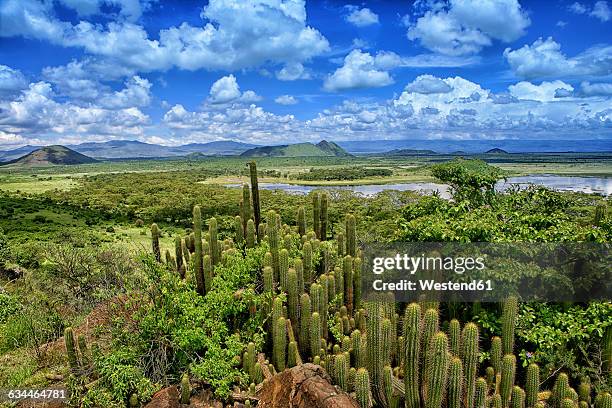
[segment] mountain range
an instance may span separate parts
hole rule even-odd
[[[60,145],[53,145],[36,149],[16,159],[1,164],[4,165],[24,166],[31,167],[38,166],[61,165],[70,165],[96,163],[97,160]]]
[[[312,156],[321,157],[329,156],[338,157],[346,157],[351,155],[338,145],[335,143],[324,140],[316,144],[310,143],[300,143],[288,145],[269,146],[255,147],[244,152],[239,156],[244,157],[314,157]]]

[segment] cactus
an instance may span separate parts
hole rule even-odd
[[[589,380],[584,380],[579,384],[578,389],[578,391],[579,401],[584,402],[586,402],[588,406],[589,405],[591,404],[591,386],[590,382],[587,381]]]
[[[463,391],[463,371],[462,362],[460,358],[455,356],[451,358],[449,369],[448,401],[448,408],[461,408],[462,395]],[[406,403],[406,408],[410,406]]]
[[[299,364],[298,363],[298,349],[297,342],[295,341],[291,341],[288,346],[287,365],[288,369],[294,367]]]
[[[248,163],[250,172],[251,187],[252,193],[253,211],[253,215],[256,229],[258,232],[258,240],[262,239],[264,235],[259,235],[259,225],[261,224],[260,205],[258,182],[257,170],[256,163],[253,161]]]
[[[202,261],[203,273],[204,285],[206,294],[212,289],[213,271],[213,266],[211,256],[205,255]]]
[[[611,394],[606,392],[599,395],[598,396],[595,400],[595,404],[596,408],[612,408],[612,396]]]
[[[252,218],[251,195],[248,184],[244,184],[242,193],[242,212],[240,215],[243,223],[242,225],[244,234],[246,235],[246,224],[248,220]]]
[[[130,395],[128,403],[129,407],[132,408],[139,407],[140,405],[139,398],[137,393],[134,393]]]
[[[312,312],[311,301],[310,297],[307,293],[303,293],[300,298],[300,308],[299,331],[299,344],[303,354],[307,356],[309,349],[310,328],[311,322],[311,318]]]
[[[366,366],[366,359],[365,350],[363,346],[364,340],[360,330],[355,329],[351,334],[352,351],[354,358],[354,364],[356,368],[361,368]]]
[[[186,264],[189,264],[191,256],[188,244],[187,243],[188,239],[189,241],[189,237],[187,236],[183,239],[182,244],[182,253],[184,257]]]
[[[343,258],[343,272],[344,294],[344,302],[347,306],[348,311],[352,316],[354,307],[353,300],[353,259],[349,254]]]
[[[425,408],[441,408],[443,399],[447,385],[449,363],[448,340],[446,334],[439,332],[434,335],[428,348],[426,363],[426,376],[425,374],[426,389]]]
[[[303,262],[304,272],[304,281],[305,285],[309,285],[313,282],[314,278],[313,273],[313,251],[311,243],[307,241],[303,244],[302,251]]]
[[[605,219],[606,215],[606,205],[604,204],[598,204],[595,208],[593,221],[593,225],[598,226],[600,226],[603,220]]]
[[[240,244],[244,242],[245,238],[245,225],[243,224],[242,219],[240,216],[235,216],[234,221],[235,239],[238,244]]]
[[[452,319],[449,324],[449,329],[448,327],[449,335],[450,351],[456,356],[460,356],[461,334],[461,327],[460,322],[456,319]]]
[[[367,317],[366,321],[367,329],[367,341],[366,345],[368,370],[371,376],[374,400],[380,404],[385,405],[385,397],[382,388],[382,371],[387,362],[383,357],[384,349],[384,337],[382,323],[384,315],[383,310],[383,305],[378,302],[366,302]],[[385,320],[389,323],[389,319]]]
[[[274,364],[278,372],[282,372],[285,368],[287,359],[286,360],[287,338],[287,329],[286,320],[284,317],[280,317],[276,322],[276,329],[274,333],[273,346],[273,356]]]
[[[270,248],[270,252],[272,255],[272,265],[274,272],[274,278],[277,283],[279,280],[279,273],[280,269],[279,260],[279,233],[278,229],[276,225],[276,214],[272,209],[268,213],[267,218],[268,232],[267,230],[268,241]]]
[[[294,268],[290,268],[288,272],[287,287],[287,299],[288,313],[289,319],[293,322],[298,322],[299,314],[299,302],[300,302],[298,290],[297,274]]]
[[[183,279],[185,275],[185,268],[183,260],[183,255],[182,240],[180,236],[176,236],[175,239],[175,251],[176,265],[176,269],[179,274]]]
[[[279,251],[279,282],[281,291],[286,292],[288,288],[288,281],[289,259],[289,253],[287,249],[284,248]]]
[[[423,321],[423,328],[421,344],[421,352],[422,356],[426,356],[427,351],[431,340],[435,334],[439,329],[439,315],[437,309],[426,309],[424,314]],[[423,378],[426,369],[425,365],[422,365],[421,370],[421,375]]]
[[[603,340],[603,354],[602,358],[604,365],[607,369],[610,376],[612,376],[612,326],[608,326],[605,333]]]
[[[189,404],[190,399],[191,391],[190,383],[188,374],[184,373],[181,379],[181,404]]]
[[[300,236],[301,237],[305,235],[306,235],[306,221],[305,210],[303,206],[298,207],[297,216],[297,222],[298,232]]]
[[[494,394],[492,398],[491,399],[491,408],[502,408],[502,404],[501,395],[499,394]]]
[[[247,248],[251,248],[255,247],[256,237],[256,230],[255,223],[250,218],[247,222],[246,227],[246,233],[245,240],[246,246]]]
[[[476,381],[475,385],[474,408],[486,408],[486,403],[487,391],[488,387],[486,379],[479,377]],[[525,408],[524,406],[521,408]]]
[[[576,404],[574,402],[571,398],[564,398],[561,402],[559,406],[559,408],[575,408]]]
[[[78,340],[77,340],[81,358],[81,367],[85,368],[89,366],[91,362],[91,360],[88,349],[85,336],[82,334],[78,336]]]
[[[504,407],[507,407],[511,396],[511,392],[514,385],[516,369],[516,357],[512,354],[507,354],[502,358],[501,379],[500,392],[502,399],[502,403]]]
[[[345,255],[346,255],[346,251],[344,235],[342,232],[339,232],[336,237],[337,245],[337,254],[341,257]]]
[[[206,292],[204,283],[203,262],[202,232],[202,226],[201,211],[199,206],[195,206],[193,210],[194,242],[195,251],[194,258],[194,273],[196,278],[197,290],[200,295],[205,295]]]
[[[334,369],[333,371],[335,375],[336,382],[342,390],[347,391],[348,389],[348,373],[350,361],[347,361],[345,354],[342,353],[335,356],[334,363]]]
[[[354,296],[353,303],[355,309],[361,307],[362,291],[361,273],[362,267],[362,263],[361,258],[357,257],[353,259],[353,288]]]
[[[394,387],[393,382],[394,380],[392,368],[387,364],[383,369],[383,387],[386,401],[389,408],[397,408],[399,404],[399,399],[394,393]]]
[[[346,254],[355,257],[356,255],[356,220],[354,215],[350,214],[346,217],[345,229],[346,243]]]
[[[555,407],[561,407],[562,401],[566,398],[570,396],[570,390],[569,379],[568,375],[564,373],[560,373],[557,378],[553,387],[551,398],[550,400]]]
[[[68,327],[64,331],[65,348],[66,348],[67,357],[70,369],[74,372],[79,369],[78,355],[74,335],[72,328]]]
[[[160,241],[159,243],[160,235],[160,231],[157,225],[155,223],[151,225],[152,250],[152,251],[157,262],[161,262],[161,258]]]
[[[474,405],[474,399],[479,356],[479,339],[478,326],[473,323],[466,323],[462,332],[462,352],[461,354],[464,366],[466,393],[466,404],[469,408]]]
[[[501,373],[502,359],[503,355],[502,348],[502,340],[499,336],[494,336],[491,341],[490,361],[494,369],[496,374]]]
[[[319,194],[315,192],[312,196],[313,214],[313,229],[318,239],[319,237],[320,240],[320,199]]]
[[[217,233],[218,229],[217,222],[216,218],[213,217],[209,219],[209,238],[210,250],[212,265],[214,266],[218,264],[220,260],[220,249],[218,241],[218,235]]]
[[[371,404],[370,393],[370,380],[368,371],[364,368],[359,368],[356,373],[355,378],[354,389],[355,387],[356,398],[360,408],[370,408]]]
[[[301,259],[298,258],[294,260],[294,268],[296,272],[297,282],[297,290],[299,295],[300,295],[305,292],[304,291],[304,280],[303,263]]]
[[[320,356],[321,342],[321,321],[320,316],[318,312],[313,312],[311,316],[310,339],[310,345],[311,355],[314,359],[315,356]]]
[[[406,307],[403,326],[404,348],[404,373],[405,395],[405,408],[420,408],[419,381],[420,342],[421,328],[421,307],[416,303],[412,303]]]
[[[328,214],[328,196],[326,192],[323,192],[320,197],[320,225],[319,238],[322,242],[327,240]]]
[[[512,354],[514,347],[514,334],[516,322],[516,318],[518,311],[518,299],[511,295],[505,302],[503,306],[502,323],[502,334],[503,354]]]
[[[532,362],[527,368],[525,389],[526,393],[526,406],[529,408],[533,408],[538,401],[538,397],[540,381],[540,369],[538,365]]]
[[[525,408],[526,399],[524,390],[517,386],[514,386],[512,390],[511,401],[511,407],[514,408]]]

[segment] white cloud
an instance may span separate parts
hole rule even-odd
[[[144,107],[149,105],[151,101],[151,94],[150,92],[151,84],[148,80],[135,75],[125,83],[125,88],[119,91],[106,95],[100,99],[100,106],[111,109],[123,109],[133,107]]]
[[[63,5],[76,11],[80,17],[88,17],[93,15],[102,14],[102,7],[112,7],[119,8],[118,17],[124,18],[130,21],[135,21],[139,19],[144,11],[149,7],[149,1],[142,1],[142,5],[140,0],[59,0]]]
[[[578,2],[573,3],[567,8],[572,12],[576,14],[586,14],[592,17],[597,18],[603,22],[609,21],[612,17],[612,11],[611,11],[607,1],[600,0],[594,3],[593,8],[589,8],[588,6]]]
[[[509,86],[510,94],[520,100],[533,100],[541,102],[547,102],[552,101],[556,98],[559,93],[559,90],[563,90],[573,92],[574,88],[570,85],[560,80],[550,82],[544,81],[539,86],[529,82],[523,81],[513,85]]]
[[[444,2],[432,2],[430,8],[413,23],[407,16],[404,20],[409,27],[407,35],[410,40],[419,40],[423,46],[435,52],[452,56],[474,54],[480,52],[483,48],[491,45],[494,40],[510,42],[520,38],[530,24],[530,19],[517,0],[451,0]]]
[[[112,22],[105,25],[81,21],[76,25],[59,19],[54,13],[52,2],[39,3],[33,0],[6,0],[0,6],[0,18],[4,22],[0,27],[0,37],[20,36],[48,41],[62,46],[83,48],[89,54],[114,61],[116,64],[146,72],[169,69],[175,67],[188,70],[205,69],[233,70],[259,66],[266,63],[286,64],[306,61],[327,51],[330,45],[318,30],[306,25],[305,0],[259,0],[246,2],[234,0],[212,0],[202,9],[203,26],[199,27],[183,23],[177,27],[164,28],[157,34],[158,39],[150,39],[148,34],[142,26],[126,21]]]
[[[241,91],[234,75],[230,74],[215,81],[211,87],[208,100],[211,104],[225,104],[235,102],[249,103],[258,101],[263,99],[252,90],[248,90],[243,93]]]
[[[612,96],[612,83],[591,83],[587,81],[583,81],[580,86],[582,95],[587,96]]]
[[[566,27],[568,23],[566,21],[560,20],[558,22],[557,20],[556,26],[562,28]]]
[[[360,8],[356,6],[350,5],[344,6],[348,9],[349,13],[345,18],[348,22],[358,27],[363,27],[371,25],[378,24],[379,20],[378,15],[368,8]]]
[[[343,66],[337,69],[334,73],[327,77],[324,83],[324,89],[331,92],[350,89],[381,87],[389,85],[393,83],[393,79],[387,71],[397,65],[400,60],[394,53],[388,52],[380,52],[374,57],[368,53],[357,49],[352,51],[345,57]]]
[[[286,105],[294,105],[298,103],[297,99],[294,97],[290,95],[282,95],[274,99],[277,104]]]
[[[276,72],[276,78],[283,81],[292,81],[300,79],[310,79],[310,74],[305,70],[304,66],[300,63],[290,63],[285,65],[284,65],[282,69]]]
[[[405,91],[425,94],[446,93],[451,92],[452,88],[446,82],[439,78],[435,77],[431,75],[421,75],[412,82],[405,87]]]
[[[27,87],[28,84],[25,77],[20,71],[5,65],[0,65],[0,95],[13,93],[14,92],[19,91]]]
[[[608,75],[612,69],[612,46],[606,45],[594,46],[573,57],[568,57],[561,52],[561,45],[550,37],[545,40],[541,38],[537,40],[531,45],[527,45],[515,50],[508,48],[504,51],[504,56],[515,74],[521,77],[530,79],[560,76],[599,76]]]

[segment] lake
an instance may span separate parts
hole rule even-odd
[[[545,175],[528,175],[530,176],[510,177],[505,182],[501,182],[495,187],[499,191],[504,191],[514,184],[523,187],[532,184],[545,186],[555,190],[602,194],[607,196],[612,194],[612,178]],[[299,185],[284,183],[259,183],[260,188],[267,190],[281,190],[295,194],[307,194],[312,191],[321,189],[334,190],[349,190],[365,196],[373,196],[385,190],[410,191],[416,191],[428,194],[436,191],[444,198],[450,198],[448,186],[444,184],[425,182],[413,182],[409,183],[383,184],[363,185],[325,186]],[[230,184],[226,187],[239,187],[239,184]]]

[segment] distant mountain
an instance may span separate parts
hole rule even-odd
[[[438,153],[432,150],[424,149],[425,150],[417,149],[394,149],[384,154],[387,156],[409,156],[430,155],[434,155],[438,154]]]
[[[508,154],[508,152],[502,149],[498,148],[493,148],[491,149],[486,151],[485,154]]]
[[[22,156],[40,148],[44,146],[37,146],[27,145],[22,147],[10,150],[4,151],[0,151],[0,162],[5,161],[10,161],[21,157]]]
[[[257,147],[246,151],[241,154],[242,157],[345,157],[351,155],[334,142],[330,142],[323,140],[317,144],[309,143],[300,143],[287,145],[267,146]]]
[[[18,166],[37,166],[60,165],[71,165],[93,163],[97,162],[97,160],[60,145],[55,145],[39,148],[21,157],[4,164]]]

